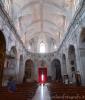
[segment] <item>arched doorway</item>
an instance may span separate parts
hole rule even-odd
[[[79,42],[79,50],[80,56],[79,56],[81,64],[80,63],[80,68],[82,76],[82,82],[85,86],[85,28],[83,28],[80,35]]]
[[[62,56],[62,63],[63,75],[67,74],[67,70],[66,63],[66,57],[64,53]]]
[[[25,73],[24,78],[24,82],[28,80],[32,79],[33,75],[33,67],[34,65],[32,60],[31,59],[27,59],[29,60],[26,60],[25,65]]]
[[[24,72],[23,74],[24,68],[24,66],[23,55],[20,55],[20,59],[19,66],[19,75],[18,80],[20,84],[23,80],[23,78]]]
[[[0,30],[0,85],[1,87],[2,83],[3,72],[5,59],[6,47],[6,43],[5,38],[2,32]]]
[[[68,52],[68,56],[70,67],[70,71],[73,72],[71,71],[76,71],[77,70],[76,59],[75,48],[72,44],[71,46],[70,44]]]
[[[58,81],[61,81],[62,80],[61,69],[61,65],[60,60],[56,59],[54,59],[51,64],[52,68],[52,78]]]

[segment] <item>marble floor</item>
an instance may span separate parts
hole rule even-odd
[[[51,100],[48,89],[46,85],[39,85],[39,86],[35,94],[35,95],[32,100]]]

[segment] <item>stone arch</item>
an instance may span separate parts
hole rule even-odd
[[[61,69],[61,64],[59,59],[55,59],[51,62],[52,72],[52,77],[54,80],[61,81],[62,80]]]
[[[68,58],[70,66],[70,69],[68,69],[72,72],[73,71],[77,71],[76,56],[75,51],[75,47],[72,45],[70,45],[68,51]]]
[[[85,86],[85,28],[82,28],[82,30],[80,34],[79,41],[79,48],[80,58],[79,56],[81,64],[80,67],[82,75],[82,82]]]
[[[63,72],[62,73],[63,75],[67,74],[67,70],[66,61],[66,57],[64,53],[62,56],[62,68]]]
[[[34,79],[33,78],[33,70],[34,64],[32,60],[31,59],[27,59],[25,63],[25,70],[24,81],[23,79],[24,82],[30,80]]]
[[[0,31],[0,87],[2,84],[3,72],[5,60],[6,50],[6,41],[4,35],[2,31]]]

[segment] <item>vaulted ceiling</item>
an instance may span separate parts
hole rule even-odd
[[[33,38],[35,41],[36,37],[40,40],[40,39],[44,41],[45,40],[49,38],[51,40],[55,41],[55,44],[59,44],[58,42],[61,40],[64,35],[64,34],[66,31],[70,21],[72,17],[73,1],[75,0],[12,0],[11,2],[12,8],[13,6],[12,10],[14,14],[13,18],[14,20],[15,26],[17,29],[20,35],[22,40],[25,43],[29,43]]]

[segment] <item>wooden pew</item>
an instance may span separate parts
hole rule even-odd
[[[26,83],[19,85],[17,85],[16,91],[17,92],[13,93],[8,92],[8,91],[7,87],[1,87],[0,90],[0,100],[31,100],[35,93],[37,88],[37,84],[34,82],[29,82],[31,83]]]
[[[50,84],[48,87],[50,95],[52,100],[72,100],[72,98],[75,98],[73,100],[85,100],[85,87],[83,86],[75,86],[62,84],[62,83],[53,82],[51,83]],[[60,97],[60,98],[59,99],[59,97]],[[79,99],[79,98],[80,98],[81,99]]]

